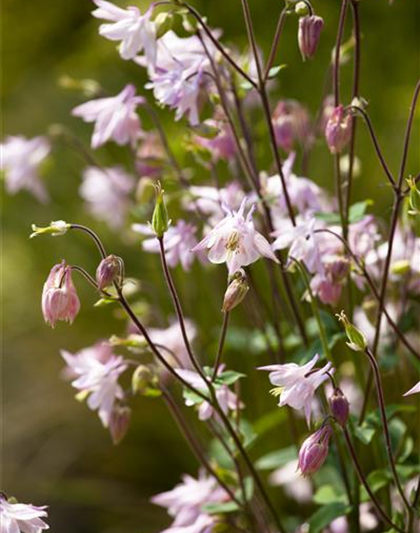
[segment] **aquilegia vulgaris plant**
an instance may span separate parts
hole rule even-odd
[[[420,491],[418,445],[418,415],[412,403],[420,389],[415,376],[420,366],[419,320],[420,284],[420,169],[406,170],[420,85],[415,85],[404,138],[395,149],[402,153],[398,170],[390,168],[375,131],[368,105],[361,92],[360,61],[363,45],[359,0],[341,0],[339,19],[321,106],[314,119],[305,104],[291,98],[275,99],[278,79],[289,75],[277,61],[288,54],[281,46],[284,26],[293,25],[302,62],[316,61],[325,25],[321,2],[287,0],[277,4],[278,22],[267,58],[259,48],[249,0],[237,1],[249,44],[242,48],[224,41],[222,31],[209,25],[208,19],[185,0],[158,0],[145,9],[94,0],[92,15],[99,20],[99,34],[119,46],[115,61],[131,61],[148,76],[144,89],[131,80],[111,94],[91,80],[74,82],[86,99],[71,111],[92,133],[90,147],[74,141],[69,130],[55,126],[48,135],[27,139],[19,135],[5,138],[2,148],[6,187],[10,194],[24,188],[44,203],[49,196],[41,180],[41,165],[61,139],[87,159],[79,192],[90,214],[137,247],[137,254],[156,261],[175,316],[168,326],[154,322],[161,312],[146,317],[137,312],[134,277],[141,260],[131,265],[111,251],[96,232],[79,221],[55,221],[44,227],[33,226],[31,237],[51,235],[70,239],[77,231],[91,240],[97,259],[96,271],[91,272],[68,257],[55,260],[42,291],[42,314],[51,328],[76,321],[85,304],[76,293],[79,281],[90,283],[100,306],[120,306],[127,320],[125,336],[111,335],[72,354],[63,347],[64,376],[118,444],[129,430],[134,395],[164,401],[201,466],[195,475],[183,475],[179,484],[151,498],[153,503],[166,509],[172,522],[164,533],[259,533],[418,532]],[[219,296],[220,330],[216,344],[199,343],[207,324],[185,316],[182,291],[172,271],[177,268],[186,279],[199,270]],[[375,217],[370,199],[353,203],[354,178],[363,171],[356,153],[356,135],[363,127],[388,189],[392,208]],[[45,507],[26,506],[0,493],[1,533],[37,533],[47,528]],[[318,148],[332,161],[321,173],[335,176],[335,193],[311,180],[310,154]],[[130,171],[119,164],[105,166],[96,150],[109,142],[127,148],[131,158]],[[265,396],[272,401],[272,411],[256,422],[247,418],[247,393],[252,389],[253,398]],[[244,361],[252,351],[258,355],[252,371],[231,367],[229,346],[238,341]],[[184,142],[174,151],[159,109],[166,107]],[[283,448],[266,434],[278,423],[281,414],[289,445]],[[342,68],[353,69],[353,87],[340,87]],[[247,323],[239,329],[231,317],[243,310]],[[271,163],[262,168],[264,150],[270,151]],[[225,286],[218,286],[217,271],[225,274]],[[391,375],[392,391],[383,386]],[[264,451],[256,457],[256,442]]]

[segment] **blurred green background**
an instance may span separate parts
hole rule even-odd
[[[163,285],[157,257],[142,253],[137,240],[122,239],[88,216],[77,194],[84,161],[76,154],[61,145],[55,149],[45,176],[53,202],[43,207],[27,193],[2,198],[3,236],[2,260],[3,408],[3,455],[2,489],[22,501],[49,505],[51,530],[63,533],[150,533],[168,524],[164,512],[148,503],[150,496],[175,484],[183,471],[196,472],[197,467],[161,401],[142,399],[135,400],[132,428],[120,446],[112,446],[96,415],[74,400],[74,390],[59,377],[63,364],[58,352],[63,347],[73,352],[113,333],[123,333],[125,325],[109,308],[94,309],[95,294],[78,279],[83,310],[71,328],[60,323],[54,332],[44,325],[40,309],[41,287],[52,265],[64,257],[94,272],[98,259],[93,245],[83,236],[76,233],[61,239],[27,239],[32,221],[41,224],[58,219],[87,223],[100,232],[108,249],[124,257],[128,274],[142,279],[144,300],[155,305],[151,322],[156,326],[165,326],[172,312]],[[144,72],[133,63],[121,61],[112,43],[98,36],[98,21],[90,16],[93,5],[89,0],[2,0],[3,44],[2,136],[18,133],[29,137],[45,133],[50,124],[63,123],[88,145],[92,128],[69,115],[70,110],[82,100],[79,95],[58,88],[57,80],[64,75],[96,79],[113,95],[129,82],[135,83],[140,93],[145,82]],[[391,7],[386,0],[361,0],[360,5],[363,38],[362,49],[361,94],[371,102],[369,112],[392,170],[397,168],[410,100],[419,72],[420,3],[416,0],[396,0]],[[287,21],[278,61],[288,65],[272,98],[287,97],[304,101],[314,115],[319,105],[325,73],[335,37],[340,1],[334,0],[314,1],[314,7],[327,22],[315,62],[301,63],[296,43],[296,20]],[[221,269],[205,270],[196,266],[190,275],[176,272],[187,316],[207,326],[197,341],[203,353],[210,354],[216,341],[224,274]],[[363,173],[355,184],[354,199],[375,198],[375,213],[388,218],[392,199],[364,129],[360,126],[357,145]],[[193,1],[213,26],[223,28],[225,40],[244,47],[246,43],[239,0]],[[256,33],[263,52],[267,53],[281,2],[250,0]],[[274,404],[268,396],[266,378],[259,376],[255,390],[246,390],[247,417],[253,420]],[[316,149],[308,177],[333,190],[332,164],[324,146]],[[248,370],[267,361],[232,346],[228,356],[237,370]],[[128,153],[110,144],[99,150],[97,156],[106,165],[117,159],[127,163]],[[259,452],[290,444],[290,438],[280,429],[270,433],[270,439],[261,445]],[[170,113],[161,113],[176,149],[183,158],[177,139],[184,125],[172,122]],[[417,122],[407,171],[418,172],[419,127]],[[342,69],[343,95],[349,95],[351,62]],[[247,324],[241,311],[234,316],[235,325]]]

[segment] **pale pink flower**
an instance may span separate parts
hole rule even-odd
[[[313,493],[311,481],[301,476],[298,470],[298,459],[287,462],[288,463],[272,472],[269,477],[269,483],[274,486],[282,486],[287,495],[300,503],[307,503],[312,501]]]
[[[341,296],[342,288],[349,270],[349,263],[343,256],[322,254],[322,262],[324,269],[324,274],[315,274],[310,283],[311,290],[324,304],[328,304],[334,306],[337,304]]]
[[[243,405],[239,400],[235,393],[232,392],[227,385],[223,384],[216,387],[216,396],[221,409],[226,415],[230,411],[235,411],[238,407],[243,409]],[[174,370],[178,373],[177,374],[192,386],[201,391],[207,392],[208,388],[204,380],[196,371],[178,368]],[[199,406],[198,411],[199,419],[203,421],[207,420],[212,417],[218,418],[218,416],[211,404],[204,400]],[[196,405],[187,398],[184,403],[188,406]],[[220,365],[218,369],[218,375],[224,371],[224,365]]]
[[[420,380],[419,382],[406,392],[403,396],[406,396],[414,394],[420,393]]]
[[[96,99],[89,101],[74,108],[72,112],[74,116],[80,117],[87,123],[95,122],[91,143],[92,148],[95,149],[111,140],[115,141],[118,145],[123,145],[130,144],[134,146],[136,142],[142,135],[140,120],[136,112],[137,106],[145,101],[143,98],[135,95],[136,91],[135,87],[129,83],[117,96]]]
[[[272,233],[273,236],[277,237],[273,244],[273,250],[279,250],[290,247],[288,255],[299,261],[302,261],[311,273],[324,273],[324,268],[321,258],[321,250],[320,248],[322,241],[321,235],[314,232],[322,226],[314,217],[309,216],[304,219],[298,220],[297,226],[292,226],[290,222],[287,227],[285,227]]]
[[[151,66],[155,65],[157,49],[155,23],[151,20],[152,8],[150,8],[142,15],[140,11],[137,7],[131,6],[126,9],[120,8],[109,2],[102,0],[94,0],[94,3],[99,7],[92,12],[93,17],[105,20],[110,22],[100,26],[99,33],[106,38],[113,41],[121,41],[120,50],[121,57],[126,60],[135,58],[140,51],[144,50],[147,61]]]
[[[88,209],[94,217],[104,221],[113,229],[117,229],[123,225],[126,214],[130,206],[130,200],[129,195],[134,187],[134,179],[124,171],[121,167],[101,168],[92,166],[85,169],[83,173],[83,182],[80,187],[79,191],[80,195],[87,203]]]
[[[108,344],[104,342],[98,342],[97,344],[83,349],[74,354],[64,350],[60,353],[68,365],[65,370],[65,374],[69,379],[73,379],[72,384],[79,392],[80,398],[84,399],[88,395],[87,403],[88,407],[93,410],[97,410],[102,423],[105,428],[109,426],[112,414],[116,406],[116,402],[124,398],[124,391],[118,383],[119,376],[128,368],[122,356],[117,356],[112,353],[112,347]]]
[[[352,118],[350,114],[346,113],[343,105],[335,107],[328,120],[325,129],[325,135],[327,143],[331,153],[334,154],[340,153],[345,147],[349,141],[351,136],[351,132]]]
[[[324,367],[313,371],[316,364],[319,359],[319,355],[315,355],[309,362],[301,366],[294,363],[290,363],[281,365],[270,365],[257,368],[270,372],[269,376],[270,382],[277,388],[272,392],[279,395],[279,406],[288,405],[296,410],[304,409],[305,414],[308,425],[310,425],[312,402],[317,388],[328,379],[328,372],[333,372],[332,365],[329,361]]]
[[[264,256],[278,263],[278,261],[268,241],[258,232],[255,229],[252,217],[255,206],[252,206],[245,218],[244,214],[247,201],[245,197],[238,211],[228,210],[224,219],[219,222],[193,250],[209,249],[208,257],[210,261],[217,264],[226,262],[228,268],[229,276],[238,271],[242,266],[246,266],[254,262]]]
[[[73,322],[80,309],[80,303],[76,289],[73,283],[71,267],[66,264],[64,260],[52,268],[46,282],[44,283],[42,295],[42,310],[45,322],[54,328],[57,321],[64,321]]]
[[[175,486],[172,490],[158,494],[150,500],[155,504],[167,508],[169,515],[174,518],[172,525],[162,533],[210,533],[215,522],[217,520],[215,516],[208,515],[201,509],[205,504],[212,503],[223,503],[229,501],[230,497],[223,488],[219,486],[215,478],[207,476],[202,470],[197,480],[189,475],[184,475],[181,483]]]
[[[214,120],[210,119],[203,122],[203,126],[208,126],[214,128],[216,128],[217,132],[214,136],[209,137],[201,136],[198,134],[194,136],[194,139],[197,144],[208,150],[211,154],[213,159],[216,161],[220,159],[228,160],[236,155],[236,147],[230,126],[222,120]]]
[[[170,267],[175,267],[180,263],[182,267],[185,271],[189,271],[196,255],[191,251],[198,242],[195,236],[197,229],[194,225],[183,220],[178,220],[176,225],[169,227],[163,236],[167,262]],[[160,253],[159,243],[153,231],[149,226],[141,224],[132,224],[133,231],[149,237],[151,237],[143,241],[142,246],[145,251],[153,253]]]
[[[5,172],[5,182],[7,191],[11,194],[15,194],[21,190],[27,190],[33,194],[38,200],[44,203],[48,200],[48,195],[46,190],[39,177],[39,169],[51,151],[50,143],[46,137],[40,136],[28,139],[23,136],[8,136],[0,146],[1,170]]]
[[[210,186],[191,186],[188,191],[193,197],[193,201],[189,200],[185,204],[186,209],[193,210],[195,209],[202,213],[210,216],[209,220],[209,224],[214,225],[225,217],[225,212],[222,206],[226,206],[230,210],[238,210],[246,195],[241,185],[238,181],[231,181],[224,187],[218,188]]]
[[[46,506],[35,506],[31,504],[15,503],[10,502],[0,493],[0,527],[1,533],[39,533],[43,530],[49,529],[49,526],[44,522],[43,518],[47,517]]]
[[[307,109],[295,100],[288,99],[286,100],[280,100],[276,106],[272,118],[277,145],[289,153],[297,140],[302,145],[307,145],[312,143],[313,139],[313,135],[311,129],[310,118]]]

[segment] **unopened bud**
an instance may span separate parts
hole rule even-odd
[[[96,271],[96,280],[100,291],[111,285],[117,278],[120,274],[121,268],[121,259],[120,259],[114,255],[110,255],[103,259],[100,263]]]
[[[417,184],[414,179],[410,178],[406,180],[408,186],[410,190],[408,198],[409,208],[408,214],[412,215],[420,215],[420,191],[417,186]]]
[[[139,365],[134,372],[132,376],[132,383],[131,383],[133,394],[141,394],[154,384],[155,380],[155,376],[149,366],[143,365]]]
[[[309,59],[314,56],[318,46],[320,35],[324,25],[324,21],[320,16],[313,15],[302,16],[299,20],[298,39],[299,48],[302,54],[303,60]]]
[[[130,423],[131,417],[131,409],[127,407],[116,406],[113,410],[110,417],[109,424],[109,429],[111,436],[113,444],[116,445],[123,439],[128,429]]]
[[[332,415],[339,424],[344,427],[348,419],[349,413],[349,403],[347,399],[339,388],[335,388],[332,395],[329,399],[330,410]]]
[[[164,200],[163,195],[164,191],[163,191],[159,182],[158,182],[156,186],[156,202],[155,207],[152,218],[152,228],[158,238],[162,238],[164,234],[167,230],[170,222],[168,216],[168,212]]]
[[[70,229],[71,225],[62,220],[57,221],[52,221],[49,226],[45,227],[39,227],[34,224],[32,226],[32,232],[29,238],[33,238],[40,235],[44,234],[54,236],[62,236]]]
[[[249,288],[244,272],[243,271],[237,273],[236,277],[230,282],[225,293],[223,302],[222,311],[225,313],[230,311],[242,302],[248,292]]]
[[[307,3],[305,2],[298,2],[295,7],[295,14],[301,17],[305,17],[303,16],[309,15],[309,7]]]
[[[350,114],[346,114],[342,105],[335,107],[326,125],[325,134],[326,140],[331,153],[335,154],[340,153],[349,141],[351,136],[351,126],[352,118]]]
[[[349,321],[343,310],[339,315],[336,315],[341,322],[343,323],[348,340],[347,344],[349,348],[355,351],[364,351],[368,347],[368,343],[365,335]]]
[[[299,454],[298,464],[302,474],[304,476],[312,474],[318,471],[325,461],[329,450],[329,440],[332,434],[332,429],[330,425],[325,425],[307,438],[303,443],[300,449]]]

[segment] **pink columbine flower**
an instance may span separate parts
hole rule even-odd
[[[118,229],[123,225],[126,214],[130,206],[130,200],[129,195],[135,186],[133,178],[129,175],[120,167],[100,168],[92,166],[85,169],[83,173],[83,182],[79,188],[80,195],[87,203],[87,207],[94,217],[104,221],[113,229]]]
[[[135,95],[136,91],[135,87],[129,83],[120,93],[114,97],[110,97],[95,99],[80,105],[73,109],[72,114],[77,117],[81,117],[87,123],[95,122],[91,143],[92,148],[95,149],[111,140],[115,141],[118,145],[125,145],[130,143],[134,146],[136,142],[142,135],[140,120],[136,112],[137,106],[145,101],[143,98]]]
[[[185,271],[189,271],[196,255],[191,251],[198,242],[195,236],[197,229],[194,225],[183,220],[178,220],[175,226],[170,226],[164,235],[164,243],[166,254],[166,258],[169,266],[174,267],[180,264]],[[132,224],[133,231],[149,237],[151,237],[143,241],[142,246],[145,251],[152,253],[160,253],[159,243],[153,231],[149,226],[141,224]]]
[[[407,396],[410,395],[420,393],[420,380],[419,382],[406,392],[403,396]]]
[[[312,15],[299,18],[298,42],[300,51],[304,60],[310,59],[314,56],[318,46],[320,35],[324,25],[323,19],[318,16]]]
[[[313,371],[316,364],[319,359],[319,355],[317,353],[309,362],[301,366],[294,363],[290,363],[281,365],[270,365],[257,368],[270,372],[269,377],[270,381],[276,388],[272,392],[279,397],[279,406],[288,405],[293,408],[299,410],[303,408],[305,413],[306,419],[309,427],[311,418],[312,402],[317,388],[328,379],[327,372],[332,372],[332,365],[329,361],[324,367]]]
[[[311,128],[309,113],[305,107],[297,101],[290,99],[279,101],[274,110],[272,118],[276,141],[277,145],[287,152],[291,151],[296,141],[303,145],[307,145],[311,143],[313,139]]]
[[[325,127],[325,135],[328,147],[333,155],[341,152],[350,140],[352,119],[351,115],[345,112],[343,105],[335,107]]]
[[[137,7],[131,6],[126,9],[120,8],[109,2],[102,0],[94,0],[94,3],[99,7],[91,13],[94,17],[108,21],[108,23],[100,25],[99,34],[112,41],[121,41],[120,52],[121,57],[126,60],[135,58],[140,51],[144,50],[147,61],[151,66],[155,65],[157,49],[155,23],[150,19],[153,11],[151,7],[142,15],[140,11]]]
[[[207,515],[201,508],[208,503],[221,503],[229,501],[230,497],[223,488],[219,486],[215,478],[207,476],[202,470],[197,480],[189,475],[184,475],[181,483],[175,486],[172,490],[155,495],[151,500],[154,504],[167,508],[169,514],[174,520],[170,527],[162,533],[210,533],[215,522],[217,520],[215,516]]]
[[[49,529],[49,526],[44,522],[43,518],[47,517],[46,506],[35,506],[31,504],[13,503],[9,501],[0,492],[0,529],[2,533],[39,533],[43,530]]]
[[[50,143],[46,137],[40,136],[30,139],[28,139],[23,136],[8,136],[0,146],[1,162],[0,167],[5,173],[5,182],[7,191],[11,194],[15,194],[21,190],[27,190],[33,194],[38,200],[44,203],[48,201],[48,195],[46,190],[39,177],[39,168],[51,151]]]
[[[217,264],[226,262],[228,268],[229,276],[238,271],[242,266],[246,266],[254,262],[264,256],[278,263],[278,261],[268,241],[258,232],[255,229],[252,217],[255,207],[253,205],[246,216],[244,214],[247,202],[247,198],[245,198],[237,212],[226,209],[226,217],[218,223],[197,246],[193,247],[193,251],[197,251],[203,249],[209,249],[208,257],[211,262]]]
[[[236,147],[230,126],[222,120],[215,120],[209,119],[204,122],[203,127],[208,126],[212,128],[216,128],[217,133],[213,136],[209,137],[201,136],[199,133],[193,137],[196,143],[206,149],[211,153],[213,160],[217,161],[221,159],[224,160],[228,160],[236,155]]]
[[[329,449],[329,440],[333,432],[331,426],[327,424],[308,437],[303,443],[299,452],[299,468],[303,476],[312,474],[318,471],[324,463],[327,457]]]
[[[272,233],[273,236],[277,237],[273,244],[273,250],[279,250],[290,247],[288,256],[303,262],[311,273],[324,273],[324,267],[322,263],[320,246],[322,241],[320,235],[315,233],[318,222],[314,217],[308,216],[304,219],[299,221],[296,226],[289,225]]]
[[[243,404],[238,399],[235,393],[232,392],[227,385],[224,384],[216,388],[216,396],[219,404],[222,410],[225,414],[238,408],[243,408]],[[207,392],[208,390],[207,386],[202,377],[195,371],[177,368],[176,370],[177,374],[191,385],[200,391]],[[203,421],[210,419],[212,417],[218,418],[218,416],[209,402],[203,401],[200,405],[198,411],[199,419]],[[220,365],[218,369],[218,375],[224,371],[224,365]],[[186,398],[185,403],[188,406],[196,405]]]
[[[124,361],[123,357],[112,354],[112,348],[108,343],[100,342],[92,346],[81,350],[74,354],[64,350],[60,352],[67,365],[65,372],[65,376],[70,379],[73,379],[72,384],[79,392],[78,396],[81,400],[88,396],[87,403],[89,408],[93,410],[97,410],[102,423],[104,427],[109,427],[112,415],[117,405],[117,401],[124,399],[124,391],[118,383],[119,376],[125,371],[128,365]]]
[[[80,309],[80,303],[76,289],[73,283],[71,267],[69,267],[64,260],[52,268],[46,282],[44,283],[42,297],[42,310],[45,322],[54,328],[57,321],[64,321],[73,322]]]

